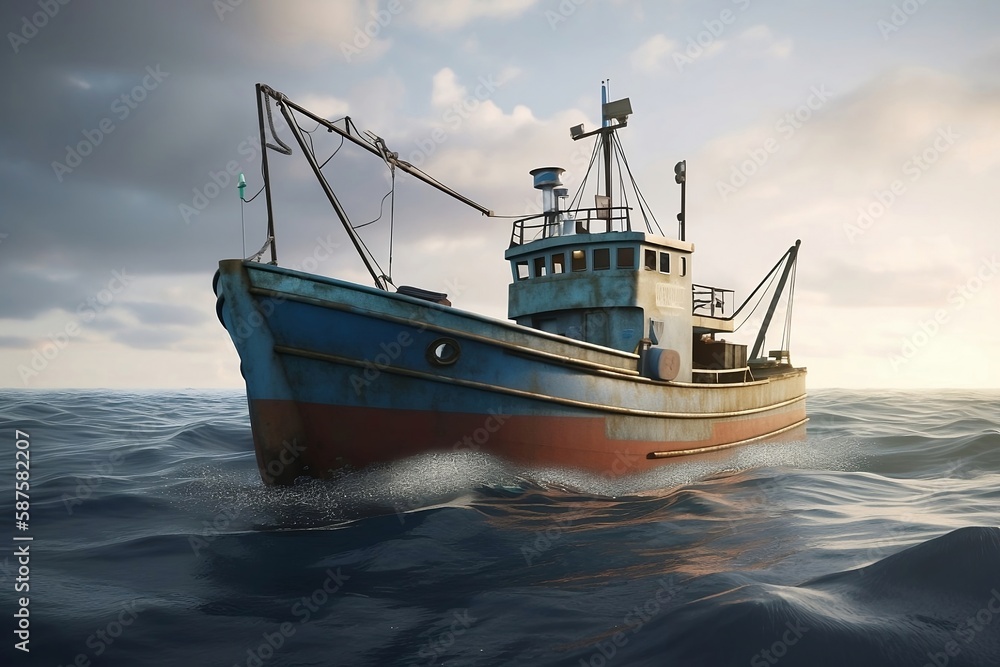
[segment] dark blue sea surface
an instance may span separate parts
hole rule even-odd
[[[4,391],[0,391],[4,546],[0,554],[0,604],[4,665],[185,666],[371,665],[762,666],[1000,665],[1000,398],[1000,392],[812,392],[807,442],[749,445],[716,460],[679,462],[640,477],[614,481],[564,471],[519,469],[474,451],[436,454],[288,488],[266,488],[257,474],[244,396],[239,392]],[[28,530],[15,530],[15,430],[28,433],[30,445],[30,517]],[[19,597],[29,597],[30,654],[15,650]],[[15,592],[19,570],[15,548],[30,544],[29,592]]]

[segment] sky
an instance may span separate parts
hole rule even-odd
[[[262,186],[254,84],[263,82],[324,117],[351,116],[358,128],[379,134],[392,151],[501,215],[533,214],[541,204],[528,172],[538,166],[563,165],[569,187],[579,186],[590,147],[570,140],[568,127],[600,122],[600,81],[609,79],[612,100],[629,96],[634,112],[620,136],[636,180],[668,236],[674,236],[679,197],[672,166],[687,160],[687,238],[696,248],[692,266],[695,282],[734,289],[740,302],[793,242],[801,239],[790,350],[793,362],[808,367],[810,388],[997,388],[1000,374],[1000,187],[1000,3],[968,0],[845,0],[841,2],[737,0],[301,0],[129,1],[15,0],[0,7],[0,66],[6,86],[0,140],[0,386],[19,388],[107,387],[128,388],[242,387],[238,355],[216,317],[212,278],[220,259],[253,254],[266,239],[263,197],[241,207],[231,172],[245,172],[248,198]],[[510,219],[488,218],[402,174],[395,182],[393,281],[448,293],[457,307],[505,319]],[[271,154],[278,264],[366,284],[369,278],[297,148],[293,157]],[[347,146],[324,169],[355,223],[375,219],[389,184],[384,163]],[[364,236],[381,262],[388,255],[386,215]],[[338,147],[331,134],[316,132],[316,152],[327,157]]]

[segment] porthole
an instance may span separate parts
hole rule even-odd
[[[449,338],[439,338],[434,341],[428,346],[426,354],[428,361],[437,366],[448,366],[454,364],[458,359],[461,353],[461,349],[459,344],[456,340]]]

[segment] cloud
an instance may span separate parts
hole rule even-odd
[[[360,127],[383,135],[391,149],[477,201],[506,214],[536,212],[540,203],[527,172],[538,165],[560,164],[572,193],[582,178],[593,145],[569,140],[568,127],[600,120],[595,96],[579,92],[610,73],[643,109],[662,109],[662,118],[639,113],[623,137],[636,178],[668,234],[678,207],[673,162],[688,158],[688,235],[698,246],[697,279],[735,288],[763,274],[796,237],[804,239],[798,289],[816,325],[809,341],[824,351],[849,338],[857,348],[883,345],[865,331],[893,332],[926,318],[1000,243],[992,187],[1000,178],[1000,54],[985,27],[1000,8],[939,13],[935,22],[914,22],[887,44],[858,37],[867,14],[845,5],[842,21],[823,25],[757,4],[699,52],[724,54],[668,89],[648,86],[649,73],[669,71],[714,15],[678,15],[678,3],[588,3],[574,14],[572,30],[552,32],[542,14],[559,2],[401,2],[394,15],[387,0],[241,2],[220,17],[212,3],[108,0],[92,11],[71,2],[6,63],[8,129],[0,138],[0,284],[1,347],[42,341],[78,317],[77,308],[105,288],[114,271],[126,271],[137,280],[77,336],[38,382],[52,385],[181,383],[240,384],[236,353],[215,318],[211,279],[219,258],[241,256],[243,223],[248,253],[265,241],[265,197],[240,205],[233,173],[245,172],[252,196],[261,185],[254,82],[271,84],[310,110],[336,117],[349,111]],[[509,271],[502,257],[511,221],[488,218],[396,171],[394,276],[400,281],[455,293],[463,307],[503,316]],[[279,114],[278,133],[296,149],[291,157],[270,154],[280,264],[361,282],[370,282]],[[348,142],[324,169],[354,222],[376,219],[389,184],[385,164]],[[114,123],[72,172],[58,179],[52,165],[94,134],[104,118]],[[150,66],[170,74],[123,118],[111,107],[142,84]],[[388,249],[387,214],[362,232],[381,262]],[[725,201],[716,188],[749,160],[754,173]],[[974,314],[984,331],[1000,327],[984,287]],[[339,138],[320,131],[311,135],[322,160],[336,151]],[[24,10],[9,2],[0,7],[0,24],[18,29]],[[861,234],[849,238],[844,228],[881,206]],[[937,340],[946,348],[962,327],[958,315]],[[814,86],[833,92],[818,108],[807,107]],[[24,363],[24,349],[6,347],[0,362]],[[758,165],[752,159],[772,137],[779,148]],[[944,130],[958,136],[943,152],[934,148]],[[845,57],[832,61],[826,56],[835,45],[845,46]],[[4,381],[21,386],[15,369]],[[912,171],[915,156],[928,166]],[[180,211],[198,205],[188,220]]]
[[[755,50],[763,49],[764,54],[778,58],[787,58],[792,54],[794,43],[791,38],[778,39],[774,35],[770,27],[764,24],[757,24],[748,28],[739,35],[739,39],[748,47]]]
[[[759,241],[755,252],[802,237],[798,289],[822,295],[808,317],[823,319],[839,317],[837,309],[850,308],[871,313],[857,326],[871,328],[873,318],[891,328],[912,328],[913,311],[925,318],[956,301],[955,292],[966,284],[1000,244],[994,212],[982,206],[1000,175],[1000,160],[995,118],[1000,117],[1000,87],[928,68],[899,68],[875,77],[852,90],[834,91],[818,109],[808,109],[809,89],[804,89],[799,100],[737,131],[719,136],[689,161],[689,201],[700,201],[701,216],[689,220],[689,231],[718,252],[712,261],[729,280],[738,280],[738,275],[724,266],[746,264],[744,250],[725,243],[726,236],[753,230]],[[745,182],[724,200],[719,195],[719,183],[730,184],[741,171]],[[1000,327],[997,313],[982,311],[982,327]],[[798,126],[788,124],[788,115],[799,112]]]
[[[113,333],[112,337],[114,341],[135,349],[146,350],[160,350],[167,349],[185,340],[188,336],[187,332],[179,329],[168,329],[148,327],[131,327]]]
[[[176,326],[201,324],[205,319],[203,313],[189,306],[167,303],[160,301],[144,301],[142,302],[126,302],[121,304],[122,308],[132,314],[142,323],[148,325],[172,325]]]
[[[22,336],[18,336],[0,335],[0,348],[5,348],[22,349],[30,347],[35,341],[30,338]]]
[[[311,94],[304,96],[301,100],[296,102],[313,113],[327,119],[339,119],[349,114],[349,104],[345,101],[330,95]]]
[[[661,33],[651,37],[630,53],[630,61],[635,68],[643,72],[652,73],[661,70],[664,61],[679,47],[677,42],[669,39]]]
[[[536,4],[537,0],[437,0],[433,2],[414,2],[411,11],[415,22],[421,27],[438,31],[454,30],[481,19],[512,20]]]

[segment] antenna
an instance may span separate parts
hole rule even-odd
[[[601,95],[602,111],[608,100],[608,92],[609,80],[603,80],[601,86]],[[608,118],[604,117],[602,112],[603,121],[602,119],[602,127],[607,127],[609,123]]]
[[[239,197],[241,201],[241,226],[243,245],[243,252],[242,257],[246,259],[245,232],[244,211],[245,193],[245,189],[247,185],[245,179],[244,174],[241,172],[238,179],[238,185]]]
[[[675,182],[681,185],[680,213],[676,214],[679,224],[679,240],[685,241],[685,222],[686,176],[686,159],[677,163],[674,168],[675,174]]]

